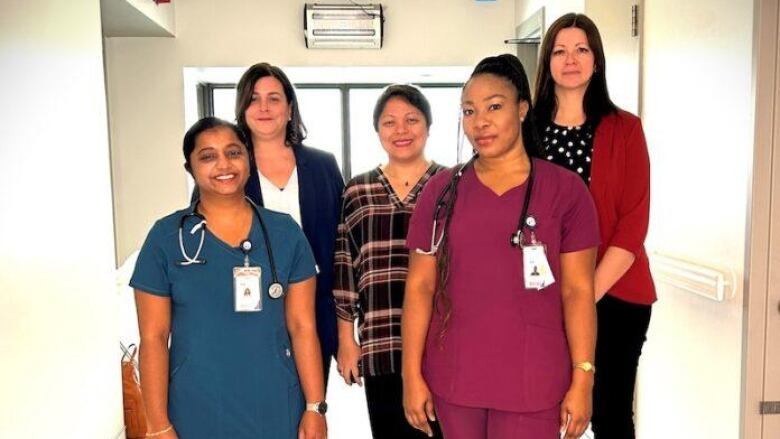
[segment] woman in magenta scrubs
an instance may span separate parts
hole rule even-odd
[[[438,418],[446,439],[557,438],[559,430],[566,430],[565,438],[577,438],[584,432],[590,419],[595,337],[594,274],[596,251],[599,240],[595,207],[584,183],[577,175],[540,159],[527,76],[517,58],[509,54],[484,59],[478,64],[462,92],[463,129],[478,154],[468,163],[433,176],[423,192],[412,217],[407,238],[410,260],[402,320],[404,403],[407,420],[417,428],[430,433],[429,421]]]

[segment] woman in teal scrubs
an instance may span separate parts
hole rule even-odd
[[[291,217],[254,206],[244,197],[244,187],[249,175],[250,154],[238,129],[231,123],[208,117],[195,124],[185,135],[183,146],[186,168],[197,184],[201,197],[191,206],[156,221],[141,250],[130,284],[135,290],[141,339],[140,360],[141,384],[147,411],[149,436],[161,439],[326,438],[323,372],[314,314],[315,262],[304,235]],[[283,295],[271,285],[277,281],[282,285]]]

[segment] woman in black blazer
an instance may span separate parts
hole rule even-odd
[[[337,348],[335,305],[332,291],[335,241],[344,182],[333,154],[301,145],[306,133],[300,114],[295,89],[281,69],[267,63],[260,63],[248,68],[237,85],[236,122],[245,133],[253,152],[254,162],[246,189],[247,196],[259,205],[275,210],[268,202],[271,197],[292,200],[284,210],[298,221],[313,251],[318,268],[316,292],[316,312],[317,330],[322,348],[323,370],[326,384],[331,359]],[[282,192],[289,186],[293,190],[297,185],[297,191]],[[264,195],[263,190],[272,192]]]

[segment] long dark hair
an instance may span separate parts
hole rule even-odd
[[[252,96],[256,82],[264,77],[274,77],[281,83],[289,106],[291,110],[291,117],[286,126],[285,143],[289,146],[299,145],[306,137],[307,132],[301,117],[295,89],[286,75],[279,67],[263,62],[251,66],[242,76],[237,85],[235,113],[237,126],[243,131],[251,146],[252,139],[251,132],[246,122],[245,113],[252,100]]]
[[[612,101],[609,96],[606,79],[606,66],[603,46],[600,34],[594,22],[584,14],[569,13],[557,19],[550,27],[545,35],[542,45],[538,74],[535,87],[535,101],[534,110],[537,120],[542,127],[547,126],[553,121],[557,110],[557,100],[555,94],[555,84],[550,69],[550,64],[552,53],[557,35],[563,28],[578,28],[584,32],[594,56],[594,71],[585,93],[583,106],[586,117],[586,123],[595,127],[605,115],[616,112],[618,108]]]
[[[480,75],[487,74],[495,75],[508,81],[515,89],[517,93],[517,102],[528,102],[529,110],[524,121],[517,123],[522,123],[521,134],[525,150],[529,157],[540,157],[540,145],[535,116],[532,110],[530,87],[528,79],[522,64],[516,56],[509,54],[488,57],[479,62],[470,76],[469,81]],[[449,274],[450,251],[449,246],[449,229],[452,219],[457,196],[458,184],[453,184],[449,197],[445,204],[445,218],[442,241],[436,254],[437,258],[437,285],[434,300],[436,312],[442,314],[442,328],[439,335],[441,342],[446,331],[451,314],[451,300],[446,291]],[[458,174],[468,163],[461,168],[453,170],[452,182],[460,177]]]

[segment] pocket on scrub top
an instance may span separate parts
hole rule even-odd
[[[571,371],[568,343],[563,329],[554,329],[528,324],[526,330],[524,384],[527,399],[535,406],[548,407],[561,401],[569,386]]]
[[[188,363],[189,355],[184,355],[183,358],[170,368],[169,377],[169,381],[172,385],[180,375],[182,371]]]
[[[286,372],[291,380],[292,380],[291,385],[298,385],[298,375],[289,336],[286,330],[282,329],[278,329],[276,335],[276,342],[275,346],[276,356],[281,366]]]

